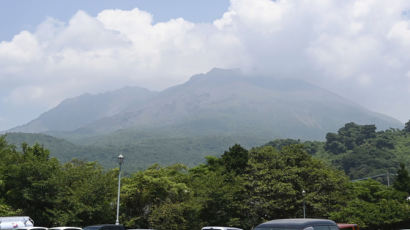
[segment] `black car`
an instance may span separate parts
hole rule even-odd
[[[126,229],[123,225],[107,224],[103,224],[99,225],[96,225],[84,227],[83,230],[126,230]]]
[[[278,220],[274,220],[263,223],[257,226],[254,230],[339,230],[338,226],[337,225],[334,221],[325,219],[276,219]]]

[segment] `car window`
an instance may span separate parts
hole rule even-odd
[[[300,230],[297,228],[288,228],[272,227],[265,227],[267,228],[263,227],[265,228],[256,228],[253,230]],[[312,229],[307,229],[310,230]]]
[[[94,226],[90,226],[83,229],[84,230],[97,230],[101,228],[102,227]]]

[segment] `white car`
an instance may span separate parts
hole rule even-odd
[[[28,227],[32,227],[34,224],[34,222],[30,217],[26,216],[14,216],[10,217],[0,217],[0,229],[14,229]]]
[[[82,228],[78,227],[71,227],[64,226],[60,227],[56,227],[48,228],[48,230],[82,230]]]
[[[243,229],[232,227],[228,227],[212,226],[205,226],[207,227],[203,227],[202,230],[241,230]]]
[[[48,230],[48,228],[44,227],[33,226],[31,227],[19,227],[14,230]]]

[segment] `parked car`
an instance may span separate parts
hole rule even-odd
[[[325,219],[276,219],[278,220],[273,220],[263,223],[255,227],[254,230],[268,230],[275,229],[281,230],[279,229],[294,230],[339,230],[338,226],[337,225],[334,221]]]
[[[78,227],[73,227],[64,226],[60,227],[54,227],[48,229],[50,230],[82,230],[82,228]]]
[[[32,226],[30,227],[21,227],[14,229],[17,230],[48,230],[48,228],[46,227]]]
[[[203,227],[202,230],[241,230],[243,229],[232,227],[228,227],[212,226],[205,226],[207,227]]]
[[[356,224],[349,224],[339,223],[337,224],[339,228],[339,229],[354,230],[359,230],[359,226]]]
[[[28,216],[13,216],[11,217],[0,217],[0,228],[1,230],[8,229],[14,229],[24,227],[31,227],[34,225],[34,221]]]
[[[123,225],[107,224],[99,224],[101,225],[96,225],[84,227],[83,230],[126,230],[126,229]]]

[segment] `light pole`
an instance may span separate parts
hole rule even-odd
[[[120,193],[121,177],[121,169],[124,158],[124,157],[121,153],[118,157],[119,168],[118,183],[118,187],[117,202],[117,206],[116,223],[114,224],[119,225],[119,214],[120,198]]]
[[[302,190],[303,202],[303,218],[306,218],[306,210],[305,199],[306,191],[304,190]]]

